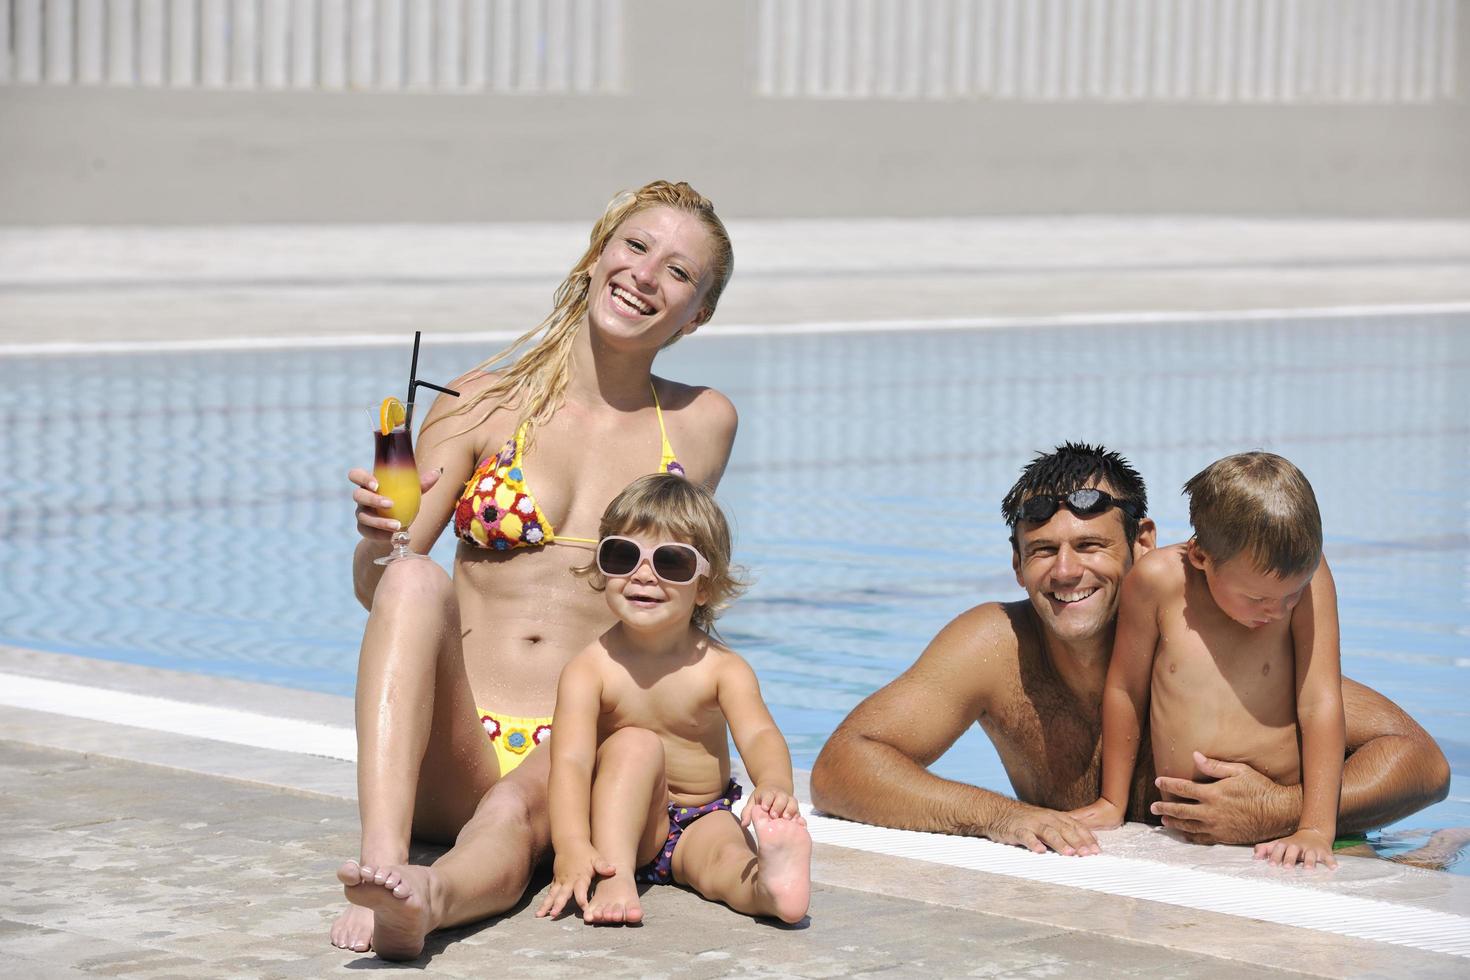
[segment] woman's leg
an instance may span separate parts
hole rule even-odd
[[[639,923],[643,916],[634,877],[636,870],[656,856],[668,835],[667,788],[662,740],[653,732],[639,728],[624,728],[609,736],[598,749],[591,796],[591,842],[602,858],[615,866],[615,875],[594,881],[590,903],[583,913],[584,922],[596,924]]]
[[[338,873],[346,886],[385,884],[387,868],[406,862],[411,831],[432,840],[451,840],[471,817],[500,773],[494,753],[479,723],[464,667],[457,606],[449,577],[435,562],[407,561],[388,566],[376,592],[361,648],[356,696],[359,805],[362,829],[359,863],[350,862]],[[333,923],[333,944],[364,952],[372,938],[372,910],[356,904]]]
[[[771,818],[758,810],[753,822],[760,844],[759,848],[731,811],[718,811],[699,818],[685,830],[674,853],[674,879],[688,884],[706,898],[722,902],[747,915],[773,916],[789,923],[799,922],[806,914],[810,896],[810,860],[812,843],[804,818]]]
[[[551,854],[550,831],[547,800],[551,752],[548,746],[533,749],[517,768],[494,785],[460,832],[452,849],[440,857],[429,870],[438,892],[435,928],[447,928],[483,919],[509,910],[523,897],[535,868]]]
[[[431,866],[397,864],[376,870],[372,878],[346,890],[349,899],[373,913],[372,944],[379,955],[389,959],[411,959],[419,956],[428,932],[482,919],[511,908],[522,897],[535,866],[550,852],[550,835],[546,801],[550,751],[534,749],[522,764],[492,787],[461,831],[453,848]]]

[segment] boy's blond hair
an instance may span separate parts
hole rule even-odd
[[[718,615],[745,590],[747,583],[740,578],[731,562],[731,533],[724,513],[710,491],[682,476],[668,473],[655,473],[634,480],[610,502],[601,519],[598,538],[619,534],[650,532],[666,534],[672,539],[692,545],[706,558],[710,568],[706,579],[707,601],[695,607],[691,620],[695,626],[717,637],[714,622]],[[587,571],[595,589],[602,591],[607,584],[593,561]]]
[[[1320,513],[1312,487],[1302,472],[1287,459],[1272,453],[1257,451],[1233,455],[1214,462],[1186,482],[1183,490],[1190,497],[1189,516],[1199,548],[1219,565],[1242,553],[1248,554],[1259,571],[1285,578],[1313,570],[1320,560],[1323,540]]]

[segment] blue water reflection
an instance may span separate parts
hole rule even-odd
[[[716,325],[662,355],[660,373],[721,388],[741,409],[741,433],[721,495],[736,524],[738,559],[752,569],[756,584],[721,627],[754,664],[799,765],[809,766],[825,737],[851,706],[907,666],[948,619],[980,600],[1019,598],[997,504],[1024,461],[1067,438],[1102,442],[1129,455],[1148,480],[1163,541],[1187,536],[1182,481],[1218,455],[1265,447],[1297,461],[1316,486],[1341,599],[1345,672],[1395,698],[1441,742],[1456,772],[1450,798],[1397,829],[1470,825],[1470,318],[1416,317],[974,331],[722,337]],[[0,430],[6,433],[0,528],[0,642],[349,694],[364,614],[351,595],[347,560],[355,539],[344,471],[369,459],[361,405],[402,385],[405,349],[0,359]],[[937,765],[940,773],[1004,789],[1007,779],[983,736],[972,732]],[[425,377],[451,378],[488,352],[428,336],[421,370]],[[452,550],[446,540],[434,552],[447,566]]]

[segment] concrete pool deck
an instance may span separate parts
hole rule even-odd
[[[731,221],[737,271],[708,330],[810,323],[932,320],[938,318],[1042,318],[1077,314],[1444,305],[1470,304],[1470,221],[1097,216],[935,220]],[[548,313],[552,292],[586,245],[586,225],[561,224],[54,228],[0,227],[0,351],[97,349],[97,344],[240,340],[254,343],[438,332],[523,332]]]
[[[109,700],[132,698],[251,716],[350,732],[349,699],[53,653],[0,647],[0,688],[42,683],[94,691],[93,701],[46,712],[11,704],[0,716],[0,816],[13,883],[0,902],[0,950],[18,976],[318,976],[386,965],[327,945],[326,928],[343,901],[332,870],[356,849],[353,767],[349,761],[257,747],[259,731],[221,740],[106,721]],[[792,928],[746,919],[678,888],[654,888],[644,895],[648,921],[638,929],[592,929],[572,916],[554,923],[535,919],[531,911],[547,880],[508,917],[434,936],[416,967],[454,978],[496,973],[541,976],[1039,976],[1043,975],[1249,977],[1287,973],[1314,976],[1464,976],[1470,944],[1470,879],[1350,857],[1334,875],[1271,871],[1239,849],[1190,847],[1149,828],[1131,825],[1103,838],[1106,854],[1135,868],[1265,888],[1290,886],[1294,905],[1370,899],[1386,919],[1432,918],[1445,942],[1467,946],[1461,955],[1423,950],[1426,929],[1412,926],[1394,943],[1271,922],[1097,890],[1019,878],[996,863],[996,872],[956,866],[938,848],[931,862],[818,841],[815,851],[813,914]],[[1045,868],[1083,869],[1085,860],[1032,856],[1006,848],[1006,856]],[[160,728],[180,727],[155,710]]]
[[[347,699],[51,653],[0,647],[0,825],[13,883],[0,900],[0,963],[14,976],[315,976],[385,965],[326,945],[326,927],[343,902],[331,872],[357,849],[353,765],[345,760],[255,745],[259,718],[349,733],[352,713]],[[791,930],[749,920],[674,888],[649,891],[643,928],[610,930],[533,919],[534,897],[502,919],[435,937],[416,967],[437,975],[786,976],[1129,976],[1465,976],[1467,957],[1271,921],[1120,894],[1001,873],[992,853],[980,869],[897,856],[838,833],[853,846],[816,845],[812,917]],[[1413,306],[1470,309],[1470,222],[1149,218],[731,223],[739,271],[711,328],[954,318],[1024,323],[1073,314]],[[140,229],[0,228],[0,354],[83,351],[159,344],[282,343],[376,335],[401,343],[408,330],[472,332],[522,329],[537,320],[587,232],[581,225]],[[1470,921],[1470,879],[1348,858],[1334,876],[1274,875],[1235,849],[1186,847],[1148,828],[1130,827],[1103,839],[1109,853],[1219,885],[1238,879],[1297,888],[1306,903],[1362,898],[1385,903],[1388,918],[1422,915]],[[97,717],[125,697],[161,699],[189,712],[249,712],[235,742],[200,734],[159,715],[128,722]],[[15,677],[64,695],[40,711]]]

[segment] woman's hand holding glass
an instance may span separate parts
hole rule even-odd
[[[390,397],[377,406],[374,419],[375,465],[367,479],[353,479],[360,485],[353,498],[358,502],[358,529],[367,536],[366,527],[370,519],[363,509],[370,508],[376,519],[372,526],[390,533],[392,548],[388,554],[375,560],[376,564],[384,565],[397,561],[426,557],[410,550],[408,528],[417,516],[423,492],[436,482],[439,474],[436,470],[427,482],[417,468],[412,443],[411,424],[402,402]],[[362,470],[355,470],[348,475],[363,474]]]
[[[392,509],[395,501],[383,494],[379,482],[371,470],[360,468],[354,468],[348,472],[348,480],[356,486],[351,497],[356,505],[356,518],[358,530],[363,537],[376,542],[389,543],[394,532],[401,530],[402,524],[397,519],[383,515]],[[427,494],[440,478],[441,472],[438,468],[419,472],[421,494]]]

